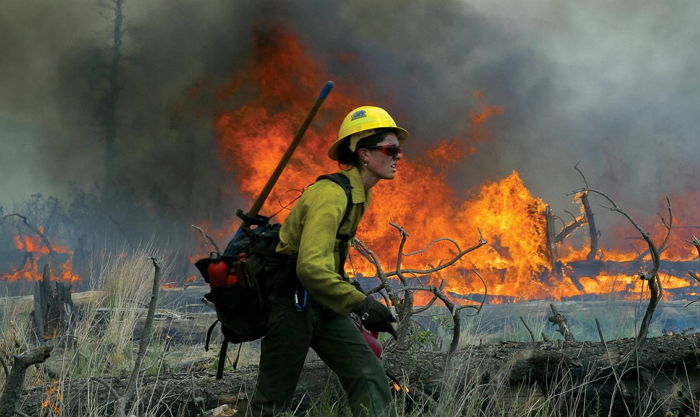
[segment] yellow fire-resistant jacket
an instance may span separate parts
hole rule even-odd
[[[276,249],[278,253],[297,255],[296,273],[300,282],[312,297],[323,305],[340,314],[346,315],[366,297],[338,274],[338,270],[340,241],[335,237],[347,206],[347,197],[342,187],[330,180],[322,180],[313,184],[306,189],[283,224],[279,233],[280,241]],[[351,186],[352,208],[347,220],[340,229],[340,233],[353,234],[369,204],[370,198],[369,190],[365,190],[357,167],[341,172],[349,178]]]

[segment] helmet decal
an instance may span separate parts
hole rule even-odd
[[[353,121],[357,119],[366,117],[366,111],[364,110],[358,110],[351,115],[351,120]]]

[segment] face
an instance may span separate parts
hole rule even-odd
[[[395,133],[388,133],[382,141],[375,146],[368,148],[360,148],[359,155],[362,163],[365,170],[377,177],[377,179],[393,179],[397,171],[397,164],[402,156],[402,152],[392,156],[390,155],[393,147],[399,147],[399,141]],[[389,147],[390,149],[381,150],[380,147]]]

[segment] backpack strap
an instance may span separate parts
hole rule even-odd
[[[345,193],[347,198],[347,203],[345,212],[341,221],[336,235],[338,239],[346,241],[352,240],[355,234],[354,230],[352,235],[340,233],[340,228],[345,223],[349,216],[352,206],[352,198],[351,193],[352,187],[348,177],[340,173],[334,173],[332,174],[327,174],[319,176],[316,180],[317,181],[325,179],[332,181],[341,187]]]
[[[340,233],[340,228],[346,223],[353,205],[351,193],[352,187],[349,178],[341,173],[320,175],[316,180],[317,181],[325,179],[332,181],[341,187],[345,192],[347,199],[346,209],[340,223],[336,236],[341,242],[339,249],[339,262],[338,273],[343,277],[345,277],[344,265],[348,254],[347,244],[355,235],[354,229],[351,234]]]
[[[212,332],[215,327],[219,322],[218,318],[217,320],[212,323],[212,324],[208,329],[206,336],[205,347],[205,351],[208,351],[209,349],[209,345]]]
[[[229,341],[225,336],[220,349],[217,366],[216,379],[218,380],[222,379],[225,363]]]

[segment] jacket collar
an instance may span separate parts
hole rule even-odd
[[[370,190],[365,190],[359,171],[357,167],[353,167],[349,169],[340,172],[349,178],[352,189],[351,192],[352,204],[359,204],[363,203],[367,206],[370,202]]]

